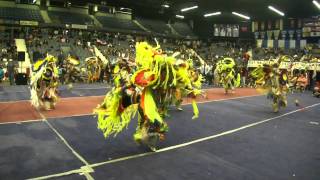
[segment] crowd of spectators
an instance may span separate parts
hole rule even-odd
[[[48,53],[57,57],[57,65],[62,76],[68,73],[66,58],[71,57],[80,60],[80,67],[84,65],[86,57],[95,56],[94,49],[95,45],[110,63],[101,68],[102,75],[99,79],[99,83],[105,80],[110,83],[112,78],[113,67],[120,61],[125,60],[125,62],[133,62],[135,55],[135,42],[146,41],[154,45],[158,42],[165,53],[171,54],[175,52],[181,52],[180,59],[187,59],[189,58],[196,59],[198,57],[191,57],[187,49],[194,49],[202,58],[206,62],[203,66],[199,62],[195,61],[195,65],[206,80],[206,84],[213,85],[214,71],[217,62],[224,57],[232,57],[237,63],[236,71],[240,73],[242,77],[242,86],[247,86],[246,78],[248,74],[247,63],[249,59],[260,60],[266,60],[274,58],[280,55],[290,55],[296,60],[303,60],[307,61],[311,59],[313,54],[309,48],[298,50],[296,49],[292,50],[268,49],[256,48],[254,42],[239,42],[235,41],[231,42],[226,41],[222,42],[197,40],[181,39],[161,37],[144,36],[133,34],[127,34],[104,32],[84,30],[57,29],[43,28],[24,28],[17,31],[4,33],[0,33],[1,38],[0,40],[1,48],[0,57],[3,63],[3,59],[12,59],[15,65],[16,55],[16,50],[14,38],[22,38],[26,40],[26,45],[32,62],[44,58]],[[8,63],[5,66],[2,62],[0,68],[6,67]],[[60,81],[64,82],[64,78]],[[14,69],[17,66],[13,65]],[[81,72],[81,67],[78,71]],[[12,68],[6,68],[9,70]]]

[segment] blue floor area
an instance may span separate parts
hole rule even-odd
[[[256,180],[271,179],[275,180],[280,179],[312,179],[317,180],[320,176],[320,155],[319,151],[320,143],[319,137],[320,135],[319,126],[312,125],[308,122],[319,120],[319,116],[314,116],[319,113],[319,109],[313,109],[307,110],[303,113],[293,114],[268,123],[262,124],[254,128],[250,128],[228,135],[211,140],[191,145],[183,148],[129,160],[97,167],[93,176],[96,179],[103,179],[107,178],[114,179],[156,179],[160,180],[165,179],[235,179]]]
[[[0,180],[6,179],[10,180],[17,179],[24,179],[49,174],[57,173],[78,168],[83,165],[62,142],[57,137],[45,122],[39,122],[37,123],[9,124],[5,125],[0,125],[0,138],[1,142],[0,149]]]
[[[295,106],[294,101],[295,97],[289,97],[289,102],[288,107],[279,113],[273,113],[268,100],[263,96],[254,97],[224,101],[199,104],[200,116],[198,120],[192,120],[192,109],[190,105],[184,106],[184,111],[180,112],[173,110],[170,112],[171,118],[166,119],[170,128],[165,141],[159,144],[159,148],[170,146],[192,140],[220,133],[232,129],[279,115],[300,108]],[[105,160],[117,158],[142,152],[132,140],[132,136],[135,130],[136,125],[136,121],[132,121],[128,129],[119,134],[117,137],[105,139],[102,134],[96,127],[96,118],[89,116],[82,116],[80,117],[71,117],[60,120],[52,119],[50,122],[68,141],[81,154],[87,159],[89,163],[96,163]],[[300,95],[309,101],[305,102],[306,106],[319,102],[318,99],[314,98],[307,94]],[[91,146],[87,146],[87,142],[91,142]]]
[[[281,118],[227,135],[181,148],[111,164],[94,167],[95,172],[90,174],[96,179],[205,179],[317,179],[320,175],[320,138],[320,125],[312,124],[312,122],[320,122],[320,105]],[[288,107],[277,113],[272,112],[270,101],[264,96],[251,97],[215,102],[198,104],[201,116],[196,120],[192,120],[192,105],[183,106],[184,111],[180,112],[173,108],[170,112],[171,117],[167,119],[170,128],[165,141],[159,144],[159,149],[191,141],[197,139],[217,134],[259,121],[270,118],[308,106],[319,103],[320,99],[312,97],[311,93],[307,93],[288,95]],[[19,124],[0,125],[0,137],[2,144],[0,148],[0,179],[23,179],[27,177],[43,176],[79,168],[83,165],[67,148],[45,123],[41,122]],[[91,164],[146,152],[146,149],[136,145],[132,138],[137,122],[133,120],[127,129],[114,138],[105,139],[102,134],[97,128],[96,119],[92,116],[80,116],[54,119],[48,119],[50,123],[83,158]],[[57,179],[86,179],[82,176],[74,174]],[[297,98],[300,102],[300,108],[294,105]]]

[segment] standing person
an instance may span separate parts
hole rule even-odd
[[[234,93],[234,89],[240,85],[240,74],[236,72],[236,65],[234,59],[230,58],[225,58],[219,62],[218,63],[215,71],[216,71],[215,77],[218,81],[218,82],[222,84],[224,89],[225,89],[225,94],[228,94],[228,92],[230,89],[232,93]]]
[[[14,85],[15,81],[14,83],[15,68],[15,66],[13,60],[11,59],[9,59],[9,61],[7,65],[7,71],[10,83],[10,85]]]
[[[207,74],[208,76],[208,71],[207,71],[209,67],[208,66],[205,62],[204,64],[200,66],[200,71],[202,75],[205,79],[205,83],[208,84],[208,79]]]
[[[4,71],[1,65],[0,67],[0,82],[1,84],[3,77],[4,79]]]
[[[205,78],[206,76],[206,80],[208,84],[208,85],[212,85],[213,79],[213,74],[212,70],[213,66],[211,64],[207,64],[206,69],[206,74]]]
[[[30,82],[31,88],[30,87],[31,93],[31,103],[34,107],[38,108],[42,108],[46,110],[50,110],[55,108],[56,103],[58,100],[57,90],[58,88],[58,70],[56,66],[56,58],[52,56],[48,55],[44,60],[39,60],[37,63],[33,64],[33,69],[31,77],[31,84]]]
[[[108,63],[105,67],[105,71],[107,78],[107,83],[110,84],[112,83],[112,67],[110,63]]]
[[[63,60],[64,62],[65,57],[62,51],[61,50],[58,56],[58,62],[57,63],[58,67],[61,67],[63,64]]]
[[[99,78],[99,82],[102,83],[104,82],[105,68],[102,62],[100,60],[99,66],[101,67],[100,70]]]
[[[245,87],[246,85],[246,81],[247,73],[247,69],[245,66],[241,68],[241,75],[242,79],[241,83],[242,85],[240,86]]]

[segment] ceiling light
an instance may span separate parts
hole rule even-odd
[[[181,9],[181,12],[185,12],[190,10],[198,8],[197,4],[196,6],[194,6],[186,8]]]
[[[120,10],[132,10],[129,8],[121,7]]]
[[[250,20],[250,17],[236,12],[233,12],[231,13],[237,16],[241,17],[245,19]]]
[[[169,8],[170,6],[167,4],[162,4],[164,5],[160,5],[165,8]]]
[[[222,13],[220,12],[213,12],[215,13],[210,13],[204,14],[204,17],[207,17],[219,15]]]
[[[268,6],[269,9],[273,11],[282,16],[286,15],[285,14],[279,10],[275,8],[272,6]]]
[[[184,19],[184,16],[180,15],[176,15],[176,17],[180,19]]]
[[[320,5],[318,1],[314,0],[312,1],[315,6],[319,9],[320,9]]]

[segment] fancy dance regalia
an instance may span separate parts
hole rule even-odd
[[[80,65],[80,61],[77,59],[71,56],[68,56],[66,60],[66,72],[64,76],[65,79],[65,83],[68,84],[73,83],[77,81],[82,81]]]
[[[102,63],[101,63],[97,57],[88,57],[90,58],[86,58],[85,63],[86,70],[87,76],[87,81],[88,83],[92,83],[98,81],[98,80],[100,76],[101,70],[103,67]]]
[[[187,62],[179,62],[172,56],[168,56],[162,53],[159,45],[155,48],[144,42],[136,44],[136,72],[131,72],[124,66],[115,68],[115,86],[106,96],[103,102],[94,111],[98,116],[98,127],[103,133],[106,138],[112,135],[116,135],[127,127],[133,117],[138,113],[138,126],[134,135],[134,140],[140,144],[147,145],[151,150],[155,151],[157,142],[164,139],[165,134],[168,130],[167,124],[164,120],[167,112],[168,106],[178,101],[180,101],[181,97],[176,97],[177,90],[185,94],[194,98],[192,103],[194,110],[194,118],[198,118],[199,112],[195,100],[195,96],[201,94],[201,85],[202,77],[193,70],[191,65]]]
[[[272,107],[274,112],[278,112],[280,107],[286,107],[287,105],[287,100],[286,95],[288,91],[288,76],[286,72],[287,71],[280,71],[279,67],[279,63],[275,62],[272,64],[264,64],[263,67],[258,67],[251,72],[250,75],[255,81],[258,90],[267,94],[268,99],[272,99]]]
[[[40,60],[33,64],[31,78],[31,84],[30,82],[31,90],[31,103],[34,107],[38,108],[42,108],[46,110],[54,109],[57,101],[58,99],[57,93],[58,81],[58,70],[55,64],[56,60],[53,56],[49,55],[43,60]]]
[[[235,61],[231,58],[224,58],[224,59],[219,61],[217,64],[215,71],[215,78],[218,78],[214,81],[218,82],[223,85],[224,90],[225,88],[225,93],[227,94],[230,89],[233,93],[235,88],[240,86],[240,75],[238,72],[236,75],[235,66],[236,66]]]

